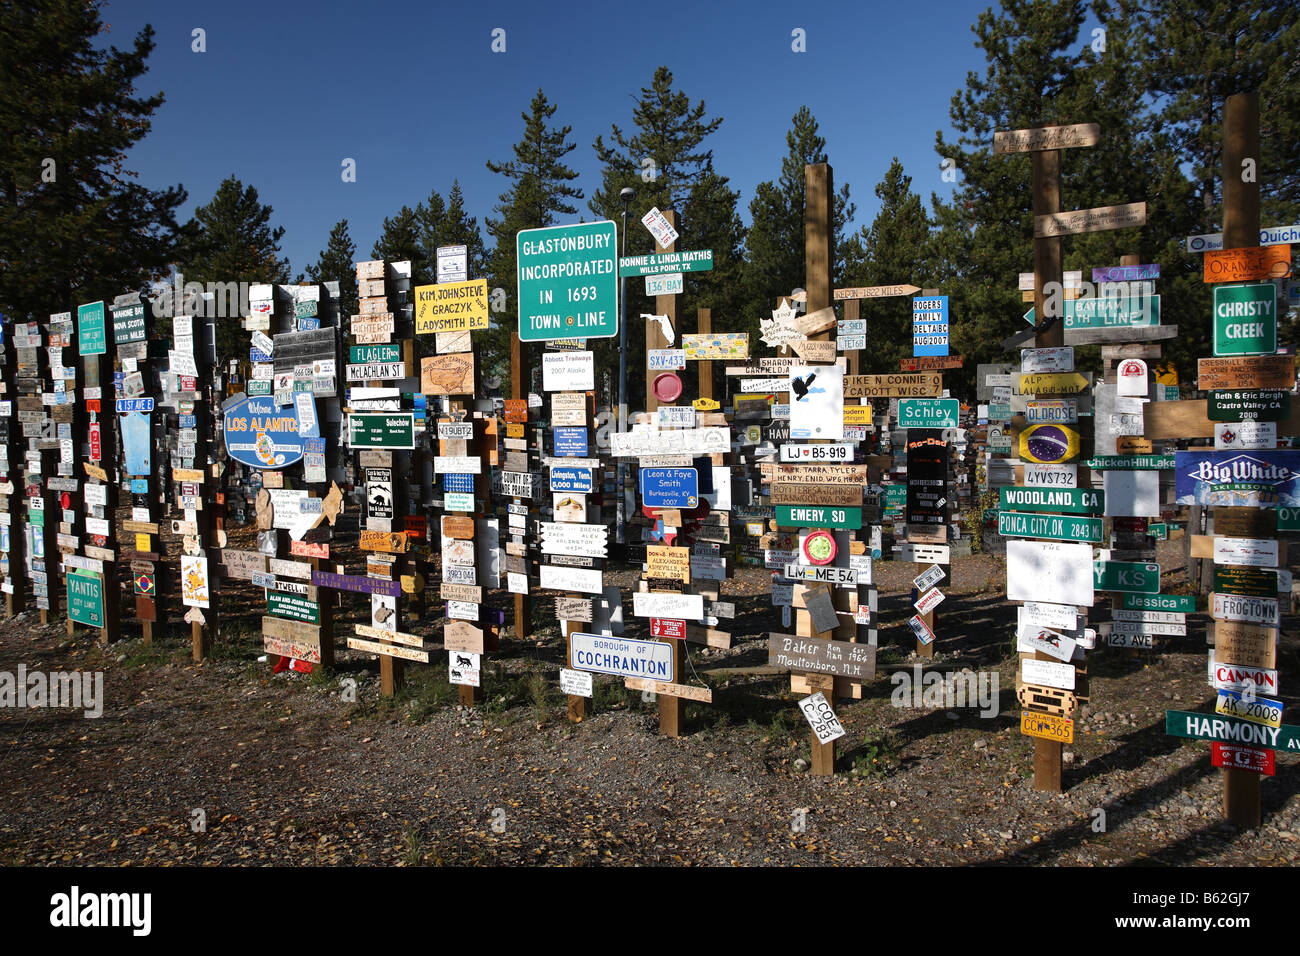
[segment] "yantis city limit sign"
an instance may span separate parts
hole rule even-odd
[[[602,338],[615,336],[618,331],[618,268],[616,225],[611,221],[596,222],[520,231],[517,236],[519,335],[521,341],[545,341],[570,338]]]

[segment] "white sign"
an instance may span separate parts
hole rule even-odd
[[[646,678],[666,682],[673,681],[673,645],[668,642],[648,641],[584,633],[575,633],[570,636],[570,664],[577,669],[590,672],[613,674],[618,676]]]
[[[780,446],[780,461],[787,463],[818,462],[830,462],[841,463],[853,461],[855,447],[854,443],[839,443],[818,445],[785,443]]]
[[[468,258],[466,245],[453,245],[436,248],[436,280],[438,284],[467,281],[468,275]]]
[[[593,696],[593,679],[590,673],[563,668],[560,672],[560,688],[563,693],[570,696],[579,696],[589,698]]]
[[[440,474],[448,473],[459,474],[479,474],[481,470],[481,459],[477,457],[453,456],[434,456],[435,473]]]
[[[1036,601],[1049,594],[1058,603],[1090,607],[1094,605],[1092,548],[1088,544],[1076,543],[1008,540],[1007,545],[1007,598],[1012,601]]]
[[[790,425],[790,437],[797,440],[818,439],[838,442],[843,440],[844,369],[837,365],[819,365],[815,366],[795,366],[791,368],[788,383],[791,410]],[[842,460],[838,459],[810,459],[815,460]]]
[[[653,349],[648,352],[647,359],[647,369],[651,371],[684,370],[686,364],[685,351],[677,349]]]
[[[821,691],[811,696],[799,701],[799,707],[818,738],[820,744],[826,744],[845,735],[846,731]]]
[[[1076,669],[1072,664],[1030,659],[1021,659],[1021,680],[1027,683],[1073,691],[1076,685]]]
[[[1067,662],[1073,657],[1076,643],[1073,639],[1049,629],[1029,626],[1017,629],[1017,650],[1024,652],[1042,652]]]
[[[1020,619],[1031,625],[1059,630],[1075,630],[1078,625],[1078,609],[1073,606],[1030,601],[1024,604]]]
[[[607,556],[608,526],[571,523],[540,522],[541,550],[544,554],[578,555],[603,558]]]
[[[594,357],[591,351],[555,351],[543,353],[542,359],[543,375],[543,390],[548,392],[561,391],[583,392],[594,388]]]
[[[1278,541],[1274,539],[1260,539],[1221,537],[1215,537],[1213,561],[1218,564],[1271,568],[1278,566]]]
[[[1148,394],[1148,369],[1145,361],[1138,359],[1125,359],[1120,361],[1116,369],[1117,381],[1117,389],[1116,394],[1120,396],[1143,397]]]
[[[1024,482],[1027,487],[1077,488],[1077,464],[1046,464],[1024,463]]]
[[[657,423],[660,428],[694,428],[696,424],[696,409],[689,405],[682,406],[664,405],[658,408]]]
[[[1212,596],[1212,617],[1220,620],[1259,623],[1274,627],[1280,626],[1279,603],[1276,598],[1264,598],[1214,592]]]
[[[855,588],[858,583],[857,571],[852,568],[844,568],[833,566],[816,566],[787,563],[783,569],[783,575],[789,579],[801,581],[828,583],[836,587]]]
[[[1109,469],[1104,472],[1103,486],[1105,491],[1105,515],[1111,517],[1160,517],[1159,486],[1160,472],[1155,470],[1139,471],[1118,471]]]
[[[1277,422],[1269,422],[1247,421],[1249,422],[1217,423],[1215,430],[1215,450],[1250,449],[1272,449],[1277,447]]]
[[[642,218],[642,223],[654,237],[659,245],[666,248],[677,241],[679,234],[657,207],[653,207]]]
[[[933,565],[913,579],[913,585],[920,591],[924,591],[936,584],[943,579],[945,572],[941,566],[937,565]],[[868,567],[870,567],[870,557],[864,555],[868,563]]]
[[[634,616],[641,617],[670,618],[698,621],[704,618],[703,596],[696,594],[685,594],[658,592],[643,592],[637,591],[632,593]]]
[[[665,273],[645,277],[645,296],[650,297],[665,295],[683,294],[684,289],[683,273]]]
[[[701,456],[707,454],[728,452],[731,448],[730,429],[721,427],[686,429],[660,430],[638,426],[629,432],[609,434],[611,454],[616,457],[638,457],[652,455],[682,455]]]
[[[923,615],[929,613],[945,599],[945,595],[937,588],[934,588],[923,594],[913,605],[918,613]]]
[[[544,590],[562,590],[596,594],[603,594],[603,579],[601,570],[585,569],[542,564],[539,569],[539,587]]]
[[[449,683],[476,687],[480,686],[480,672],[481,654],[451,650],[448,654],[449,674]]]
[[[1069,372],[1074,370],[1074,351],[1072,346],[1068,347],[1061,347],[1021,350],[1021,374]]]

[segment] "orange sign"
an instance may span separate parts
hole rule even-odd
[[[528,404],[526,400],[516,399],[507,399],[504,403],[505,420],[509,423],[526,423],[528,420]]]
[[[1203,267],[1203,279],[1205,283],[1239,282],[1288,277],[1291,271],[1291,252],[1288,244],[1270,246],[1215,250],[1208,251],[1204,254]]]

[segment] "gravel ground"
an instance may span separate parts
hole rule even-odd
[[[1089,655],[1091,695],[1067,752],[1063,795],[1032,789],[1033,744],[1018,731],[1013,650],[1001,559],[981,554],[958,561],[939,616],[939,654],[926,666],[998,672],[1001,713],[891,706],[889,674],[912,667],[907,591],[915,566],[879,562],[881,671],[862,700],[835,703],[845,727],[833,779],[808,775],[809,733],[785,677],[765,673],[764,631],[779,628],[762,570],[743,569],[722,590],[737,606],[732,650],[690,649],[693,671],[715,689],[713,704],[687,704],[685,736],[672,740],[657,734],[657,706],[600,677],[592,717],[572,725],[554,683],[564,648],[547,597],[534,602],[539,632],[523,642],[507,636],[484,670],[482,702],[463,710],[445,679],[445,655],[412,669],[398,698],[381,698],[374,659],[343,651],[333,675],[270,674],[253,631],[263,606],[249,587],[224,594],[229,612],[212,660],[195,666],[179,626],[147,647],[136,638],[105,648],[28,613],[0,625],[0,669],[103,670],[106,705],[101,719],[55,709],[0,711],[0,860],[12,864],[716,864],[1293,864],[1300,861],[1300,813],[1295,756],[1278,754],[1278,774],[1263,783],[1264,826],[1244,833],[1222,822],[1220,773],[1210,766],[1209,744],[1164,736],[1164,709],[1199,709],[1212,699],[1205,681],[1204,616],[1155,652],[1097,650]],[[1180,590],[1181,550],[1175,541],[1161,554],[1168,590]],[[1296,640],[1285,638],[1278,665],[1285,676],[1300,673]],[[414,629],[436,635],[437,603]],[[1295,696],[1287,695],[1287,722],[1295,723]],[[610,575],[630,589],[635,573]],[[359,620],[359,601],[342,618]]]

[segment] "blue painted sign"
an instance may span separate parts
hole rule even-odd
[[[299,331],[312,330],[318,330],[320,327],[320,321],[319,317],[313,317],[299,316],[297,319],[297,327]]]
[[[319,424],[314,420],[310,431],[306,435],[299,434],[299,420],[292,406],[282,409],[277,407],[273,399],[267,396],[243,397],[224,408],[224,439],[228,454],[237,461],[255,468],[280,469],[296,463],[304,456],[304,437],[319,437]]]
[[[178,415],[178,423],[180,428],[197,428],[197,417],[194,415]]]
[[[463,493],[473,493],[475,475],[466,473],[446,473],[442,474],[444,492]]]
[[[586,468],[568,467],[551,467],[550,472],[550,490],[554,492],[589,493],[593,491],[593,482],[591,470]]]
[[[585,457],[588,453],[588,430],[584,427],[554,427],[553,431],[554,453],[557,457]]]
[[[120,399],[116,400],[116,411],[119,413],[146,412],[152,412],[155,406],[153,397],[148,398],[126,399]],[[181,424],[181,427],[192,427]]]
[[[943,296],[918,296],[913,299],[913,356],[947,356],[949,352],[949,296]]]
[[[130,482],[130,489],[132,494],[147,494],[149,489],[149,480],[146,478],[132,478]]]
[[[149,475],[151,471],[151,440],[149,415],[141,413],[130,413],[121,417],[120,422],[126,472],[130,475]]]
[[[1176,503],[1182,505],[1217,505],[1259,507],[1300,507],[1300,449],[1275,450],[1181,451],[1175,454],[1175,485]]]
[[[255,347],[250,347],[250,363],[266,363],[274,361],[272,356]]]
[[[643,502],[646,507],[680,508],[696,508],[699,502],[698,473],[695,468],[667,467],[640,468],[640,483]]]
[[[304,440],[304,452],[314,454],[323,454],[325,451],[325,439],[318,437],[306,437]]]

